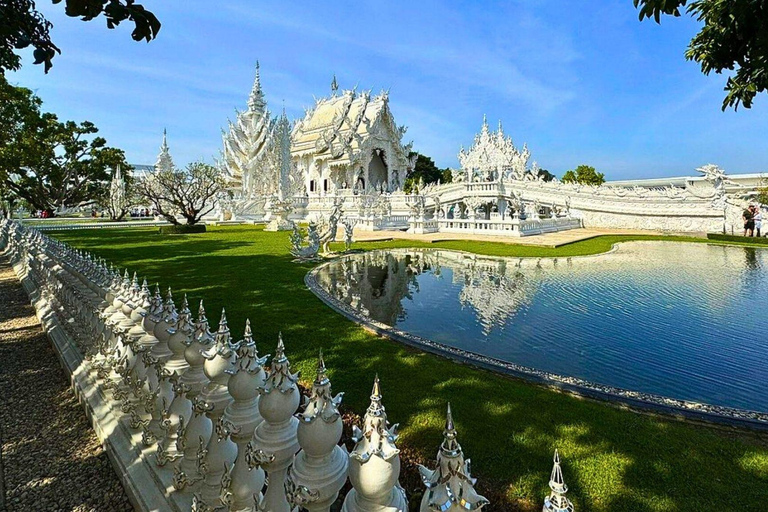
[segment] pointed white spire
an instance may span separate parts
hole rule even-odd
[[[553,462],[553,467],[549,484],[551,491],[550,495],[545,500],[542,512],[573,512],[574,508],[569,499],[565,497],[568,489],[565,483],[560,463],[559,453],[556,448],[554,453]]]
[[[257,59],[256,66],[256,74],[253,86],[248,101],[248,107],[250,111],[260,114],[264,113],[266,109],[266,105],[265,96],[262,89],[260,78],[260,64]]]
[[[426,489],[421,505],[420,511],[429,511],[438,510],[448,512],[456,512],[468,510],[474,511],[479,510],[489,504],[488,500],[476,492],[474,488],[476,481],[470,474],[470,460],[465,458],[461,447],[457,440],[457,434],[454,423],[450,403],[447,407],[445,427],[443,433],[444,438],[437,456],[437,466],[435,470],[431,470],[419,464],[418,469]]]
[[[175,167],[169,149],[167,141],[167,131],[168,130],[164,129],[163,134],[163,141],[154,167],[156,171],[172,171]]]

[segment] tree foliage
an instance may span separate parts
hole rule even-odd
[[[604,174],[596,171],[594,167],[586,165],[580,165],[574,170],[568,170],[562,177],[561,181],[565,183],[576,183],[580,184],[598,186],[605,182]]]
[[[50,35],[51,23],[38,11],[34,0],[1,0],[0,5],[0,73],[9,70],[18,70],[21,65],[21,57],[17,52],[29,47],[34,47],[34,64],[44,64],[45,72],[49,71],[52,65],[52,59],[61,51],[52,41]],[[145,40],[148,42],[155,38],[161,28],[161,24],[154,14],[132,0],[65,0],[65,14],[88,22],[104,15],[108,29],[112,29],[127,20],[135,25],[131,35],[135,41]],[[54,4],[62,3],[62,0],[52,0]]]
[[[640,20],[651,17],[659,24],[662,15],[681,16],[680,9],[685,7],[686,12],[703,22],[704,26],[691,41],[685,53],[686,59],[699,63],[704,74],[708,75],[713,71],[719,73],[736,70],[734,75],[728,77],[725,88],[726,96],[722,105],[723,110],[729,107],[737,109],[740,104],[749,109],[756,95],[768,89],[768,3],[764,0],[695,0],[690,3],[686,0],[633,0],[640,13]]]
[[[758,203],[763,205],[768,206],[768,180],[762,180],[757,190],[757,194],[756,199]]]
[[[25,200],[31,208],[52,212],[61,207],[73,207],[85,201],[98,201],[107,191],[108,169],[119,165],[126,170],[130,169],[121,150],[107,146],[106,139],[95,135],[99,132],[94,124],[88,121],[77,123],[72,121],[60,122],[55,114],[41,112],[41,100],[28,89],[11,85],[0,74],[0,179],[6,192],[15,198]]]
[[[452,180],[452,174],[450,169],[439,169],[431,157],[416,153],[417,157],[414,167],[407,175],[403,189],[405,193],[410,193],[418,183],[422,182],[425,184],[436,183],[439,181],[442,183],[450,183]]]
[[[554,180],[556,176],[552,173],[546,169],[539,169],[538,174],[538,176],[542,178],[543,181],[548,182]]]
[[[149,175],[136,186],[137,193],[150,203],[158,213],[173,224],[180,224],[178,217],[184,218],[188,225],[196,224],[204,216],[214,209],[216,196],[222,190],[224,183],[219,170],[215,167],[203,162],[190,163],[185,170],[171,169],[159,169]]]

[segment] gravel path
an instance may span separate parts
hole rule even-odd
[[[0,255],[0,442],[2,446],[0,469],[0,510],[15,511],[132,511],[131,506],[107,457],[91,428],[82,408],[77,401],[54,352],[37,319],[27,297],[8,263]],[[5,508],[2,499],[3,487],[5,492]]]

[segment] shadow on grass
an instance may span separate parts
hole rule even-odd
[[[246,318],[250,318],[260,352],[273,354],[279,330],[283,333],[289,357],[307,383],[312,380],[317,351],[323,349],[335,391],[345,391],[345,407],[361,415],[367,406],[374,372],[381,376],[385,404],[390,420],[404,425],[400,442],[417,461],[432,461],[440,442],[446,401],[451,401],[461,442],[479,480],[479,488],[496,502],[491,510],[539,510],[547,489],[553,449],[559,448],[570,496],[580,511],[638,511],[685,510],[696,496],[696,510],[744,510],[745,504],[765,503],[768,497],[768,440],[755,434],[727,432],[624,411],[596,402],[577,399],[548,389],[475,369],[407,348],[387,339],[376,338],[332,311],[303,286],[303,279],[310,266],[290,262],[287,233],[266,233],[253,228],[217,229],[205,234],[167,237],[139,230],[55,233],[57,237],[94,253],[173,289],[175,297],[187,292],[192,304],[204,297],[209,319],[214,327],[221,307],[225,307],[233,336],[240,335]],[[614,237],[592,243],[594,247],[610,246]],[[586,249],[572,246],[565,255]],[[419,482],[410,475],[403,476],[408,482]]]

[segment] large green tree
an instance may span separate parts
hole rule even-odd
[[[448,183],[452,181],[452,172],[448,169],[442,169],[438,168],[433,159],[420,153],[416,153],[417,158],[413,169],[407,175],[403,189],[405,193],[410,193],[419,182],[426,184],[436,183],[439,181],[442,183]]]
[[[34,48],[34,64],[44,64],[46,74],[52,65],[52,60],[60,50],[52,41],[50,35],[51,23],[38,11],[34,0],[0,0],[0,75],[7,70],[18,70],[21,65],[21,57],[18,52],[29,47]],[[149,42],[156,37],[162,25],[155,15],[133,0],[65,0],[65,12],[68,16],[78,18],[84,21],[89,21],[103,16],[108,28],[112,29],[125,21],[133,23],[132,38],[137,41],[145,40]],[[62,0],[51,0],[55,4],[62,3]]]
[[[596,171],[594,167],[586,165],[580,165],[574,170],[568,170],[562,177],[561,181],[565,183],[576,183],[588,185],[600,185],[605,182],[604,174]]]
[[[756,95],[768,89],[768,1],[763,0],[650,0],[632,0],[639,11],[640,20],[652,18],[659,24],[663,15],[680,16],[682,7],[705,25],[691,41],[685,53],[686,59],[699,63],[704,74],[736,71],[727,79],[725,87],[726,95],[722,105],[723,110],[729,107],[737,109],[740,104],[749,109]]]
[[[72,121],[60,122],[54,114],[41,112],[41,100],[28,89],[12,85],[0,74],[0,181],[6,195],[25,200],[32,208],[54,212],[57,208],[76,206],[85,201],[99,201],[108,191],[109,170],[118,165],[129,171],[123,151],[108,146],[104,138],[97,136],[98,129],[88,121],[77,123]]]

